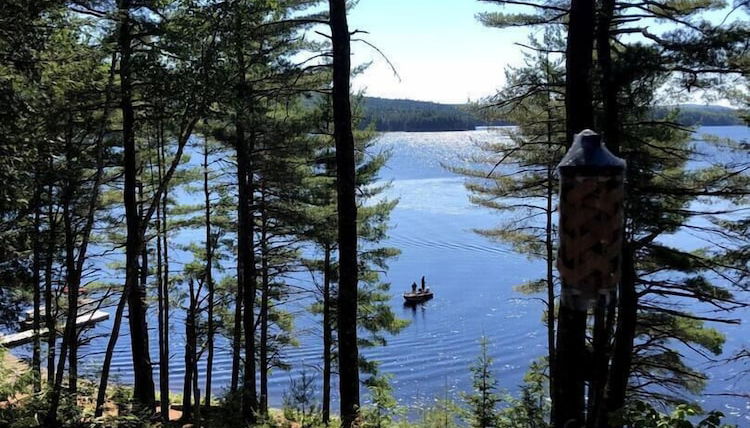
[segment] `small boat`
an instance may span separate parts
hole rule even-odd
[[[423,291],[419,290],[416,292],[409,292],[402,294],[406,304],[416,304],[426,302],[434,297],[433,292],[428,288]]]

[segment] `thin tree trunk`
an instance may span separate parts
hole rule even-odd
[[[56,416],[60,395],[65,363],[66,348],[68,348],[69,368],[69,392],[76,400],[78,376],[77,366],[78,360],[78,329],[76,324],[78,316],[78,302],[82,275],[86,260],[88,246],[96,218],[96,212],[99,206],[99,196],[104,174],[104,153],[103,142],[106,131],[106,120],[109,115],[110,92],[114,81],[115,56],[113,55],[105,98],[104,120],[95,143],[96,151],[96,168],[91,189],[84,223],[79,231],[74,226],[70,207],[78,186],[77,177],[67,177],[63,196],[63,216],[65,237],[66,267],[66,280],[68,292],[68,302],[67,317],[59,361],[47,418],[47,422],[53,425],[57,423]],[[66,169],[70,175],[75,170],[71,164],[80,154],[72,142],[72,131],[70,128],[66,140]],[[72,117],[67,119],[72,128]],[[77,261],[75,252],[77,243],[78,247]]]
[[[239,71],[238,92],[241,107],[237,113],[236,132],[236,142],[238,173],[238,230],[237,234],[238,244],[238,289],[242,289],[243,311],[241,315],[244,335],[244,367],[242,405],[243,414],[247,423],[252,424],[256,421],[257,405],[255,374],[255,338],[254,306],[256,287],[256,275],[254,251],[253,176],[253,171],[251,158],[253,150],[253,137],[247,139],[245,126],[246,116],[249,112],[245,105],[250,94],[245,76],[246,67],[244,54],[239,36],[242,27],[242,23],[238,15],[235,25],[238,36],[235,45]]]
[[[259,371],[260,375],[260,395],[259,410],[261,417],[265,420],[268,413],[268,373],[269,369],[268,348],[268,334],[269,324],[268,320],[269,302],[269,275],[267,229],[268,226],[267,209],[265,197],[265,186],[263,182],[260,186],[260,193],[261,219],[260,228],[261,284],[260,325],[259,361],[260,363]]]
[[[163,230],[162,239],[163,265],[162,291],[163,301],[163,325],[160,331],[161,341],[163,344],[163,354],[160,358],[160,372],[162,376],[160,383],[161,394],[167,396],[161,398],[161,402],[166,405],[168,412],[169,404],[169,392],[170,354],[169,350],[170,336],[170,300],[169,296],[170,290],[169,284],[170,278],[169,270],[168,223],[168,188],[165,189],[160,201],[156,201],[157,204],[161,203],[162,226]],[[159,124],[159,149],[160,163],[163,173],[166,162],[164,130],[164,124],[160,119]]]
[[[162,201],[158,201],[156,209],[156,218],[155,225],[157,234],[156,238],[157,286],[158,324],[159,354],[160,409],[162,424],[169,424],[169,391],[168,366],[168,358],[169,352],[165,342],[166,319],[165,316],[165,305],[166,297],[164,292],[163,259],[162,237],[165,233],[165,227],[162,226]],[[157,129],[157,176],[160,183],[163,175],[162,142],[160,135],[160,131]],[[159,120],[159,129],[161,126],[161,120]],[[166,198],[166,194],[162,197]]]
[[[622,360],[622,355],[615,357],[616,363],[612,360],[611,371],[607,373],[611,348],[611,341],[613,326],[618,303],[618,296],[614,292],[608,307],[601,345],[603,354],[598,369],[600,378],[596,387],[594,422],[590,426],[606,426],[609,422],[606,417],[610,412],[618,410],[624,405],[624,396],[630,372],[630,359],[633,351],[632,347],[635,334],[636,300],[633,282],[635,274],[626,274],[619,285],[621,298],[626,300],[620,310],[621,315],[625,312],[625,324],[619,326],[627,331],[618,329],[617,342],[621,348],[617,351],[621,353],[627,352],[629,356],[626,361]],[[602,0],[598,15],[597,32],[597,55],[601,73],[600,90],[602,94],[604,110],[604,138],[608,149],[616,155],[620,155],[620,116],[617,96],[619,89],[614,75],[612,61],[612,51],[610,43],[611,28],[615,4],[615,0]],[[614,393],[616,401],[612,401],[612,391],[605,395],[606,389],[611,387],[610,382],[615,382],[615,387],[623,391]],[[622,292],[625,285],[630,289]],[[613,371],[624,370],[623,374]],[[632,284],[623,285],[626,280]],[[628,251],[624,245],[622,252]],[[632,268],[632,255],[629,259]],[[616,398],[622,396],[623,401]]]
[[[613,355],[610,371],[609,385],[607,393],[607,401],[606,408],[611,412],[621,409],[625,404],[628,382],[630,375],[637,320],[637,296],[635,288],[635,282],[636,278],[634,262],[634,250],[628,245],[623,245],[622,276],[619,286],[619,295],[617,325]],[[612,423],[611,427],[620,427],[623,425]]]
[[[111,332],[105,353],[97,396],[95,413],[95,417],[100,417],[103,413],[106,396],[106,392],[111,365],[117,341],[119,337],[122,320],[127,301],[128,288],[122,290],[123,291],[117,306],[113,323],[112,332]]]
[[[246,261],[244,265],[245,273],[245,282],[243,324],[245,344],[245,365],[243,385],[244,389],[243,411],[247,422],[251,424],[255,423],[258,409],[256,381],[255,310],[255,301],[257,285],[257,274],[255,256],[254,232],[255,226],[253,202],[254,196],[254,176],[251,158],[254,148],[254,137],[252,134],[247,146],[246,197],[246,204],[247,213],[245,217],[245,232],[244,236],[247,243]]]
[[[212,276],[213,250],[212,245],[211,218],[209,180],[208,155],[208,140],[205,138],[204,157],[204,185],[205,207],[206,250],[206,266],[205,279],[208,287],[207,330],[207,350],[206,373],[205,396],[205,405],[208,409],[211,404],[211,390],[214,350],[214,329],[215,329],[213,317],[214,305],[214,286]]]
[[[57,307],[53,303],[53,270],[55,249],[56,229],[57,223],[53,209],[53,186],[50,180],[47,193],[48,201],[48,211],[47,215],[49,227],[47,235],[45,269],[45,326],[48,332],[47,343],[47,384],[48,388],[52,389],[54,384],[55,374],[55,357],[57,332],[56,319]],[[53,171],[53,160],[50,155],[49,162],[49,171]]]
[[[194,410],[193,425],[196,427],[201,427],[201,419],[202,421],[201,413],[200,392],[198,378],[199,373],[198,366],[198,361],[199,357],[197,355],[195,358],[195,363],[193,366],[193,401],[195,404]]]
[[[333,343],[331,319],[331,291],[330,286],[331,280],[330,276],[331,270],[331,248],[330,244],[326,243],[324,249],[323,308],[323,392],[322,415],[323,423],[328,425],[330,420],[331,382],[332,349]]]
[[[338,308],[340,395],[342,428],[348,428],[356,424],[359,413],[359,375],[358,366],[359,360],[357,338],[357,297],[358,285],[357,240],[356,171],[350,99],[350,80],[351,64],[350,37],[346,13],[346,0],[329,0],[330,23],[333,54],[333,85],[332,98],[334,122],[334,134],[336,145],[339,268]]]
[[[232,369],[230,387],[230,392],[234,393],[238,391],[239,386],[239,382],[242,342],[242,322],[243,318],[242,313],[242,307],[244,299],[244,282],[241,276],[240,258],[238,256],[237,281],[237,288],[235,302],[235,307],[232,340]]]
[[[555,195],[554,183],[556,183],[554,175],[554,167],[551,162],[547,164],[546,213],[545,243],[546,251],[546,270],[547,292],[547,317],[548,351],[549,381],[549,387],[550,391],[554,391],[556,378],[555,367],[555,326],[556,316],[555,301],[554,264],[555,260],[554,249],[553,199]],[[549,92],[547,92],[548,106],[546,111],[547,115],[547,142],[551,153],[553,150],[553,137],[551,103],[551,97]],[[551,414],[554,415],[555,411],[555,400],[554,394],[550,394],[550,400]],[[547,85],[551,85],[549,72],[549,63],[545,64],[547,72]],[[549,61],[548,54],[547,61]]]
[[[135,127],[135,113],[133,103],[131,65],[131,33],[130,0],[118,0],[118,7],[120,14],[118,46],[121,54],[119,74],[120,78],[122,119],[124,184],[123,193],[127,230],[126,251],[125,285],[124,289],[129,291],[127,295],[128,303],[128,314],[133,362],[134,387],[133,398],[143,410],[152,409],[155,401],[152,367],[149,351],[148,330],[146,320],[146,291],[139,283],[139,258],[144,244],[144,240],[136,193],[138,168],[136,156]]]
[[[193,416],[192,400],[193,374],[194,374],[196,346],[195,329],[195,303],[196,299],[194,289],[194,283],[192,278],[188,279],[189,287],[189,306],[186,314],[185,327],[185,338],[186,336],[184,356],[185,370],[183,388],[183,396],[182,421],[190,421]]]
[[[74,177],[68,177],[66,186],[63,215],[64,219],[65,234],[67,283],[68,295],[68,315],[65,329],[69,355],[68,390],[74,401],[77,393],[77,348],[78,342],[76,324],[78,313],[78,307],[80,280],[81,272],[77,270],[75,260],[76,232],[71,218],[72,214],[70,205],[73,201],[75,189]],[[72,146],[72,117],[68,117],[70,134],[66,139],[66,168],[68,173],[72,173],[73,169],[71,164],[76,155]]]
[[[32,366],[33,380],[33,390],[36,394],[41,391],[41,339],[40,334],[41,312],[41,254],[42,250],[41,223],[41,213],[42,207],[41,200],[41,196],[43,189],[41,178],[41,162],[39,162],[35,176],[34,217],[34,221],[33,269],[33,311],[32,328],[34,337],[33,344]]]
[[[244,299],[244,281],[242,273],[240,258],[238,254],[237,265],[237,287],[235,301],[235,307],[232,336],[232,369],[230,387],[230,393],[237,393],[239,386],[239,378],[241,363],[242,335],[242,322],[243,318],[242,313],[242,307]],[[239,230],[239,221],[238,228]],[[239,239],[238,246],[239,248]]]
[[[65,268],[65,285],[68,295],[68,306],[66,310],[66,319],[58,363],[47,415],[46,423],[51,426],[57,426],[57,413],[62,392],[66,357],[71,360],[69,371],[69,389],[71,393],[75,394],[76,373],[73,361],[76,357],[75,347],[76,335],[76,326],[78,295],[78,290],[76,277],[75,250],[75,240],[71,216],[70,206],[73,198],[73,185],[71,177],[66,177],[62,200],[63,211],[62,216],[64,228]],[[66,133],[66,168],[69,174],[73,172],[71,164],[73,158],[70,125],[70,118],[68,118],[68,129]]]

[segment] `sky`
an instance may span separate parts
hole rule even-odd
[[[350,31],[360,30],[368,34],[357,34],[353,38],[361,38],[374,45],[391,61],[400,77],[400,82],[379,52],[362,42],[352,42],[353,65],[371,63],[369,68],[353,80],[354,90],[364,89],[367,96],[432,101],[444,103],[461,103],[494,94],[503,84],[505,67],[510,64],[519,65],[522,60],[521,49],[513,43],[527,41],[528,29],[503,30],[487,28],[477,21],[476,14],[483,11],[500,11],[500,6],[476,0],[361,0],[350,12],[349,19]]]

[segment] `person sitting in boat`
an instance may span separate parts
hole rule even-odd
[[[411,287],[412,289],[412,293],[416,294],[417,292],[417,286],[416,282],[413,282]]]

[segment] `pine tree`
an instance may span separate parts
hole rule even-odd
[[[546,293],[544,319],[547,327],[548,347],[547,361],[550,383],[554,382],[556,299],[557,279],[555,269],[557,233],[554,218],[557,207],[557,178],[555,172],[564,152],[565,144],[565,129],[563,93],[564,80],[559,53],[563,46],[558,32],[547,30],[542,41],[531,38],[528,45],[532,52],[527,54],[524,66],[507,70],[505,88],[483,103],[485,114],[513,121],[518,127],[503,133],[507,140],[481,143],[482,153],[468,160],[474,165],[483,165],[480,169],[468,167],[451,167],[451,170],[467,177],[466,187],[471,194],[471,203],[507,214],[509,219],[493,229],[482,229],[475,232],[490,239],[510,244],[516,251],[530,258],[544,261],[546,269],[544,278],[530,281],[516,288],[523,293]]]
[[[381,246],[381,242],[387,237],[388,219],[398,200],[382,199],[382,192],[387,189],[387,184],[378,184],[379,174],[389,157],[388,152],[374,153],[375,136],[371,128],[354,132],[357,149],[358,235],[362,245],[358,255],[360,260],[358,296],[359,326],[362,333],[359,337],[359,347],[386,346],[385,334],[397,334],[408,325],[406,321],[397,318],[390,307],[390,285],[382,282],[380,272],[387,269],[388,261],[399,254],[398,249]],[[313,313],[322,314],[323,358],[323,421],[328,423],[331,395],[330,390],[333,367],[337,363],[335,330],[338,318],[332,307],[337,298],[338,280],[338,257],[336,238],[336,197],[333,187],[336,177],[336,169],[330,125],[330,104],[321,102],[316,113],[318,125],[313,175],[306,180],[309,193],[305,222],[309,225],[307,235],[322,254],[322,259],[305,260],[308,269],[320,273],[322,283],[317,286],[317,303],[311,308]],[[377,364],[360,357],[359,370],[374,376],[377,372]],[[355,103],[354,116],[355,124],[362,120],[361,101]]]
[[[339,388],[340,392],[342,427],[349,428],[357,423],[359,409],[359,358],[357,338],[358,317],[357,312],[358,269],[357,252],[358,243],[357,234],[357,223],[355,145],[352,129],[352,114],[350,100],[351,50],[345,0],[329,0],[329,14],[332,49],[332,102],[334,137],[336,144],[337,204],[338,224],[339,277],[337,305],[339,356]]]
[[[674,123],[673,117],[656,121],[649,113],[659,100],[657,94],[663,87],[674,91],[707,88],[738,72],[742,52],[746,51],[747,29],[740,21],[719,27],[701,18],[700,11],[717,6],[696,2],[673,4],[661,3],[647,7],[641,3],[602,2],[596,5],[593,29],[589,18],[583,26],[596,42],[588,50],[596,59],[586,81],[595,89],[592,93],[593,119],[588,123],[603,130],[608,148],[628,160],[628,201],[626,205],[627,229],[624,250],[623,279],[621,283],[616,317],[609,317],[610,324],[616,320],[615,344],[612,353],[606,408],[612,410],[623,406],[626,395],[670,401],[683,390],[696,391],[703,385],[702,375],[686,366],[679,355],[669,349],[669,343],[683,342],[717,354],[721,349],[721,336],[714,330],[705,327],[703,317],[670,307],[670,301],[678,296],[730,310],[737,305],[730,292],[738,283],[727,279],[728,272],[718,259],[703,252],[689,252],[657,243],[661,235],[693,229],[689,220],[710,214],[710,210],[688,208],[695,198],[731,196],[740,192],[735,165],[724,165],[710,170],[698,171],[687,169],[687,161],[697,154],[689,143],[690,131]],[[489,13],[481,16],[485,23],[499,27],[526,25],[563,25],[571,9],[565,4],[544,1],[521,4],[531,13]],[[671,21],[676,28],[658,35],[651,32],[647,23],[659,19]],[[667,385],[672,394],[657,394],[637,383]],[[629,42],[627,34],[642,33],[648,42]],[[582,27],[575,25],[570,17],[569,31],[579,31]],[[721,281],[709,280],[713,272],[721,272]],[[590,417],[603,418],[601,405]],[[577,91],[568,97],[580,98],[587,91]],[[718,228],[700,233],[723,233]],[[717,317],[707,317],[716,321],[733,321]],[[517,4],[511,1],[498,1],[499,4]],[[590,389],[603,393],[600,385]],[[669,272],[670,279],[664,280],[664,272]],[[628,389],[629,380],[637,382]],[[587,109],[575,109],[577,115]],[[569,82],[565,91],[572,91]],[[585,13],[592,12],[587,4]]]
[[[502,401],[498,393],[498,382],[494,376],[492,367],[493,361],[488,352],[489,341],[483,336],[480,340],[480,353],[475,362],[470,368],[472,375],[472,392],[464,394],[463,398],[469,408],[468,411],[468,421],[472,427],[477,427],[484,428],[497,426],[498,422],[498,412],[497,405]]]

